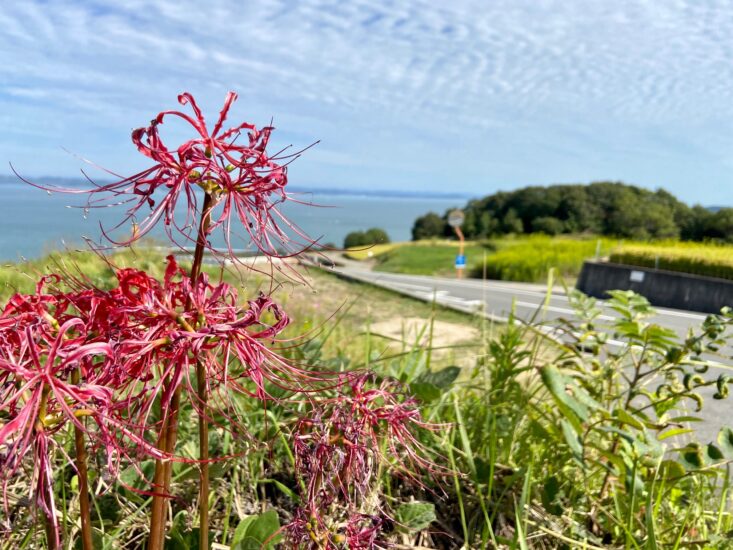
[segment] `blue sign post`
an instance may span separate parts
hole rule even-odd
[[[464,252],[464,236],[461,227],[465,220],[465,215],[462,210],[456,209],[450,212],[448,216],[448,224],[453,227],[459,239],[459,252],[456,258],[455,265],[457,278],[462,278],[463,270],[465,269],[466,259]]]

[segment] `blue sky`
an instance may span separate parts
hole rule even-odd
[[[689,202],[733,205],[733,3],[708,0],[512,0],[460,1],[271,0],[261,1],[117,0],[113,2],[26,0],[0,3],[0,160],[11,161],[25,175],[73,176],[82,164],[62,147],[121,173],[147,166],[129,141],[130,130],[149,121],[158,111],[177,107],[176,94],[190,90],[213,120],[229,88],[240,93],[232,117],[266,125],[274,117],[277,143],[303,147],[318,139],[322,142],[291,167],[291,183],[306,186],[469,192],[480,195],[524,185],[618,179],[652,188],[664,187]],[[178,127],[165,128],[172,143],[183,136]]]

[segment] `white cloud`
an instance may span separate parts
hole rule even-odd
[[[440,170],[440,140],[465,143],[467,152],[474,156],[486,142],[504,138],[504,146],[541,146],[542,140],[560,140],[552,148],[582,156],[588,145],[579,136],[608,131],[639,140],[639,150],[651,146],[642,137],[646,126],[677,128],[686,124],[732,120],[733,110],[733,11],[727,2],[692,0],[575,0],[466,0],[440,4],[431,0],[324,0],[212,1],[205,4],[197,0],[53,1],[28,0],[0,4],[0,106],[7,120],[22,115],[0,141],[1,152],[21,151],[15,142],[48,126],[47,117],[55,117],[56,140],[75,148],[79,135],[94,126],[92,142],[111,143],[105,136],[141,124],[158,110],[174,107],[174,96],[185,88],[195,93],[207,109],[216,113],[226,89],[236,89],[242,98],[237,110],[265,122],[270,115],[298,122],[290,131],[306,140],[330,137],[329,154],[320,154],[319,167],[363,165],[352,158],[369,148],[376,155],[389,149],[387,142],[409,138],[426,145],[424,161]],[[132,161],[121,152],[120,163]],[[358,145],[349,149],[349,138]]]

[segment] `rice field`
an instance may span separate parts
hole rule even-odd
[[[667,270],[718,278],[733,279],[733,246],[713,243],[702,243],[670,241],[653,243],[636,243],[626,244],[612,251],[610,255],[610,261],[614,263]]]

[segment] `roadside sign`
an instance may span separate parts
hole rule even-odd
[[[458,269],[464,269],[466,265],[466,256],[462,254],[460,254],[456,256],[455,264],[455,268]]]
[[[455,210],[450,211],[448,215],[448,223],[451,227],[456,228],[460,227],[463,223],[465,219],[465,215],[462,210],[458,209],[453,209]]]

